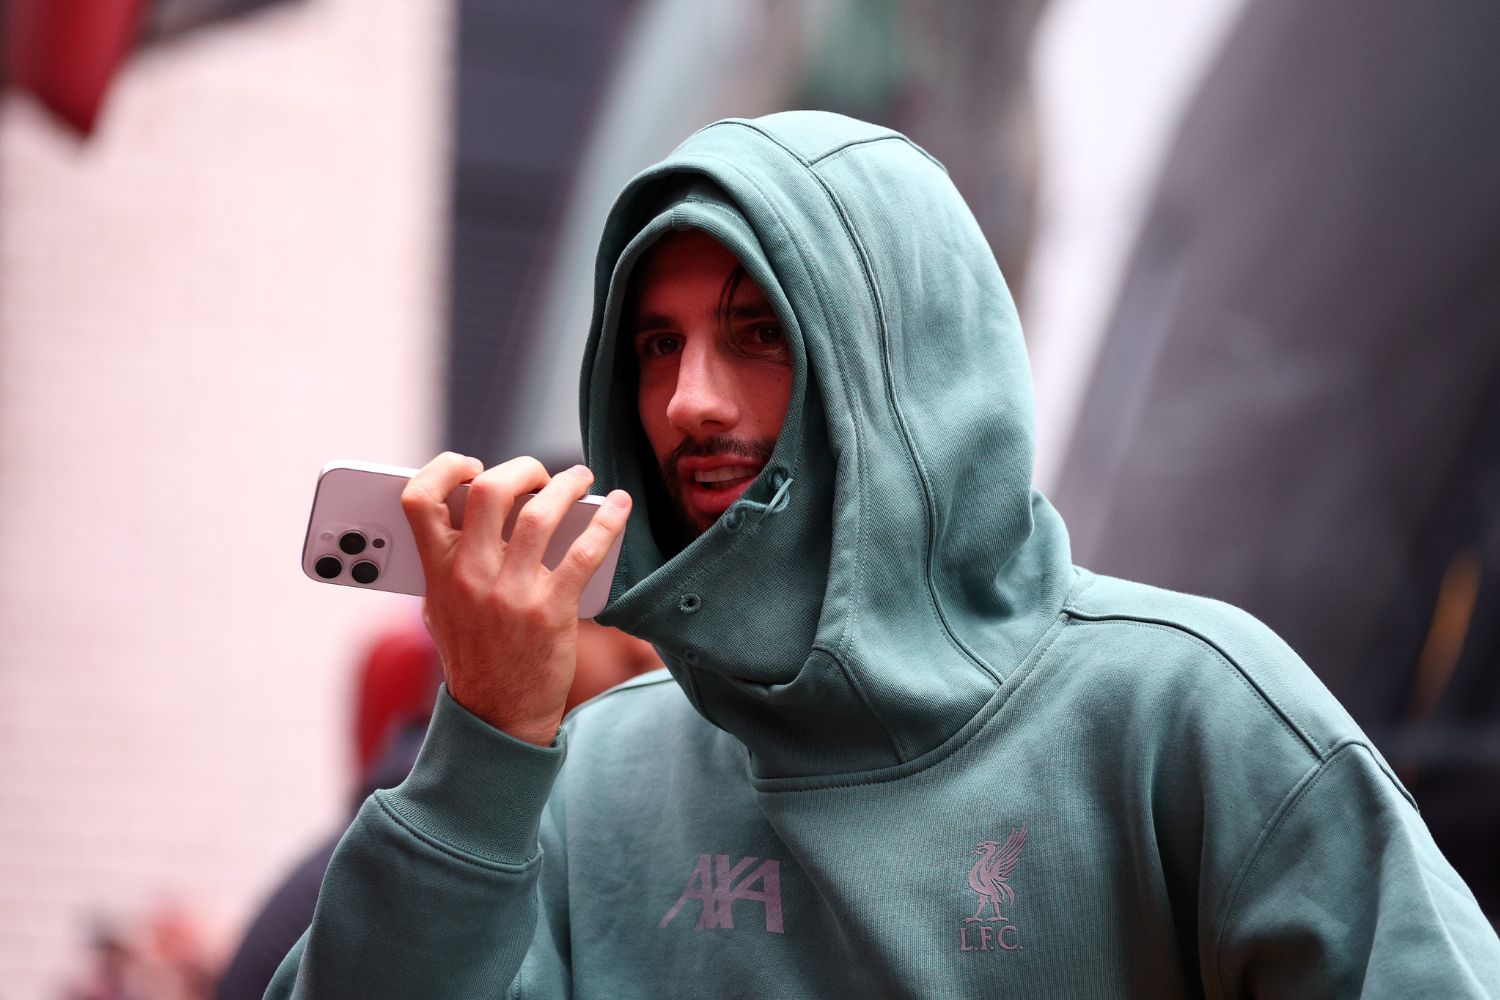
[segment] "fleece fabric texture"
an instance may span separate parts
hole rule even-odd
[[[443,694],[412,777],[367,801],[331,862],[313,926],[279,969],[270,997],[1305,997],[1500,996],[1500,943],[1377,751],[1293,653],[1251,617],[1222,604],[1096,576],[1072,567],[1062,521],[1030,484],[1034,435],[1028,364],[1012,299],[976,224],[939,164],[899,134],[830,114],[793,113],[709,125],[626,188],[605,226],[581,397],[587,454],[602,490],[623,486],[637,499],[604,621],[651,639],[669,666],[580,707],[550,750],[526,746],[483,724]],[[771,461],[744,497],[706,533],[669,557],[651,535],[653,493],[619,321],[632,267],[654,239],[681,228],[705,229],[732,250],[771,300],[787,331],[796,373],[791,407]]]

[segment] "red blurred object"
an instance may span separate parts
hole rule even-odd
[[[136,40],[148,0],[10,0],[5,6],[5,60],[8,82],[32,91],[49,109],[81,135],[92,133],[111,82]]]
[[[392,737],[406,726],[421,723],[430,717],[441,676],[440,660],[428,632],[420,623],[382,633],[372,644],[359,669],[355,718],[355,736],[357,763],[360,775],[366,775],[379,759]]]

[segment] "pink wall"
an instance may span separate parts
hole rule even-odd
[[[142,54],[123,71],[96,136],[82,145],[22,97],[6,95],[0,110],[0,768],[0,992],[15,997],[52,995],[81,958],[91,915],[131,917],[169,896],[196,911],[227,942],[280,869],[342,818],[348,774],[347,681],[362,638],[382,621],[411,611],[404,601],[308,583],[297,570],[307,505],[319,466],[337,456],[419,465],[434,445],[440,365],[449,4],[319,0],[218,27]]]

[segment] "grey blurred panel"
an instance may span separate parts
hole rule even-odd
[[[1378,0],[1357,7],[1260,0],[1250,5],[1183,121],[1134,253],[1055,498],[1070,523],[1076,561],[1103,571],[1231,601],[1268,622],[1308,661],[1365,727],[1412,788],[1439,843],[1491,914],[1500,914],[1500,741],[1500,182],[1500,6],[1489,0],[1454,0],[1433,6]]]
[[[946,0],[942,5],[916,0],[877,0],[844,4],[841,17],[809,57],[804,77],[795,95],[794,105],[840,112],[888,125],[910,136],[943,163],[979,222],[1013,291],[1021,286],[1032,238],[1037,180],[1037,145],[1030,80],[1030,49],[1046,0]]]
[[[1168,586],[1230,599],[1271,621],[1343,697],[1359,703],[1370,690],[1372,668],[1388,674],[1413,661],[1421,635],[1387,636],[1386,649],[1370,649],[1395,596],[1414,570],[1413,543],[1445,510],[1500,389],[1500,172],[1500,7],[1486,0],[1422,6],[1391,0],[1363,4],[1356,18],[1344,8],[1262,0],[1252,5],[1187,116],[1129,270],[1058,492],[1080,562]]]
[[[632,4],[625,0],[571,0],[567,3],[545,3],[534,0],[462,0],[458,16],[455,142],[453,175],[446,430],[443,445],[494,461],[507,456],[488,453],[498,428],[513,420],[517,386],[523,379],[536,288],[613,53],[616,38]]]

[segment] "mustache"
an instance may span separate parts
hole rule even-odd
[[[700,439],[685,439],[664,458],[661,471],[664,483],[671,494],[676,495],[680,492],[681,480],[677,470],[680,459],[688,457],[722,457],[743,458],[754,464],[764,465],[769,462],[774,450],[774,442],[730,434],[716,434]]]

